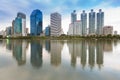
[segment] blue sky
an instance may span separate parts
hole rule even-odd
[[[116,30],[120,29],[119,27],[120,25],[120,7],[120,0],[1,0],[0,3],[0,30],[5,29],[5,27],[10,26],[11,26],[11,24],[12,20],[16,17],[17,13],[18,12],[22,12],[26,14],[27,16],[27,25],[28,29],[30,27],[29,18],[29,17],[31,13],[34,9],[39,9],[43,12],[44,22],[43,24],[44,28],[48,25],[50,24],[50,13],[55,12],[59,12],[62,16],[62,27],[65,33],[67,32],[69,26],[70,20],[70,15],[73,10],[77,10],[78,18],[79,21],[80,17],[80,12],[81,14],[82,10],[86,10],[87,13],[90,12],[90,9],[94,9],[95,12],[99,12],[98,11],[101,7],[105,13],[105,25],[110,25],[114,26],[115,31]],[[115,14],[117,15],[114,15]]]

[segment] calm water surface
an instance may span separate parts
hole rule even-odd
[[[70,41],[64,40],[32,40],[34,41],[28,40],[0,40],[0,80],[120,80],[120,41],[118,40],[68,40]]]

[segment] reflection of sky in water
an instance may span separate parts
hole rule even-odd
[[[0,76],[0,80],[76,80],[80,79],[85,80],[120,80],[120,52],[120,45],[119,41],[115,43],[114,41],[67,41],[55,41],[57,40],[49,41],[23,41],[18,40],[20,41],[13,40],[15,41],[10,41],[8,42],[4,41],[0,42],[0,73],[2,73]],[[91,68],[90,69],[90,64],[95,65]],[[19,66],[18,61],[19,63],[23,62],[25,64],[20,64]],[[101,65],[101,67],[99,67],[98,63],[102,64]],[[90,60],[94,61],[90,63],[89,59]],[[14,47],[18,49],[13,49]],[[93,56],[90,56],[94,54],[94,58]],[[86,54],[86,55],[84,54],[85,52]],[[82,58],[82,63],[81,61]],[[84,66],[82,65],[85,64]],[[83,50],[83,54],[82,52]],[[31,61],[32,59],[32,63]],[[103,59],[103,63],[102,61]]]

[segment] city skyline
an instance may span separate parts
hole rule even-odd
[[[50,23],[50,14],[54,12],[59,12],[62,16],[62,27],[65,33],[67,33],[69,26],[70,21],[71,22],[70,15],[71,17],[70,13],[74,10],[76,10],[77,15],[78,15],[77,19],[80,20],[80,14],[81,14],[83,10],[85,10],[87,14],[89,13],[91,9],[94,9],[95,12],[98,12],[99,9],[102,9],[103,12],[105,12],[105,24],[103,25],[110,25],[114,27],[114,30],[117,30],[119,34],[120,32],[120,27],[119,29],[120,23],[119,15],[120,13],[120,9],[119,0],[105,0],[107,1],[101,0],[102,1],[94,0],[87,0],[87,4],[85,0],[77,0],[71,1],[67,0],[61,1],[57,1],[57,3],[56,4],[56,0],[46,0],[42,1],[36,0],[23,0],[25,1],[17,0],[18,1],[12,0],[6,1],[2,0],[1,2],[0,9],[0,19],[1,17],[0,24],[0,30],[2,30],[6,28],[7,27],[12,25],[12,21],[18,12],[22,12],[26,14],[26,27],[30,29],[30,18],[29,18],[31,13],[34,9],[38,9],[42,11],[43,13],[43,29],[49,25]],[[16,6],[16,3],[20,3],[18,4]],[[88,14],[87,16],[88,18]],[[69,6],[70,5],[72,6]]]

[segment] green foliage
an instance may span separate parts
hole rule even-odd
[[[52,39],[63,40],[67,40],[80,39],[120,39],[120,35],[110,35],[112,34],[106,35],[94,35],[80,36],[81,35],[74,36],[62,34],[61,36],[29,36],[31,35],[27,36],[23,36],[13,37],[4,37],[6,38],[0,37],[0,39]]]

